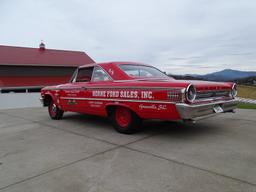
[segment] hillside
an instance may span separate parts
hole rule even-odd
[[[212,73],[211,73],[204,75],[192,75],[190,76],[201,78],[208,80],[215,81],[230,81],[238,79],[246,78],[254,76],[256,76],[256,72],[254,71],[243,71],[228,69],[226,69],[224,70]]]
[[[241,71],[229,69],[226,69],[224,70],[204,75],[193,74],[181,75],[177,75],[171,74],[169,75],[173,77],[176,79],[198,80],[217,81],[231,81],[235,82],[239,84],[256,85],[256,71]]]
[[[201,76],[203,78],[208,80],[221,81],[228,81],[232,80],[245,78],[253,76],[256,76],[256,72],[252,71],[241,71],[229,69],[226,69],[221,71],[208,74]]]

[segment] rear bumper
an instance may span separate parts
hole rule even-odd
[[[197,120],[209,117],[214,115],[219,114],[214,111],[214,107],[219,106],[223,109],[223,112],[221,113],[230,112],[234,112],[234,108],[235,110],[238,103],[239,102],[235,99],[231,100],[225,101],[220,101],[204,104],[188,105],[190,104],[180,103],[176,104],[176,107],[181,119],[186,120]]]

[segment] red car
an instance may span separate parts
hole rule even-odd
[[[107,63],[101,63],[82,66],[77,69],[68,83],[55,86],[44,87],[41,91],[41,100],[44,106],[48,106],[49,115],[53,119],[61,119],[65,111],[84,113],[107,117],[111,118],[114,127],[118,132],[125,133],[132,133],[138,130],[142,121],[148,119],[154,119],[180,121],[185,121],[189,120],[193,121],[216,114],[226,112],[233,112],[237,104],[235,97],[237,94],[237,88],[235,83],[227,83],[200,81],[192,81],[176,80],[168,76],[156,68],[148,65],[130,62],[111,62]]]

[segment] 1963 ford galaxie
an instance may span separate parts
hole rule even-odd
[[[130,62],[110,62],[108,63],[101,63],[82,66],[77,69],[68,83],[55,86],[44,87],[41,91],[41,100],[44,106],[48,106],[49,115],[53,119],[61,119],[65,111],[77,112],[101,116],[110,117],[114,127],[118,132],[125,133],[132,133],[137,131],[140,127],[142,120],[153,119],[180,121],[193,121],[213,115],[225,112],[233,112],[237,104],[236,98],[237,90],[236,84],[232,83],[225,83],[201,81],[185,81],[173,79],[154,67],[148,65]]]

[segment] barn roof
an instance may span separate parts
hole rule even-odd
[[[42,49],[36,48],[20,47],[8,46],[0,45],[0,65],[21,65],[28,66],[26,65],[33,66],[61,66],[70,67],[74,66],[74,67],[87,64],[94,63],[96,62],[90,58],[85,52],[75,51],[60,50],[50,49]]]

